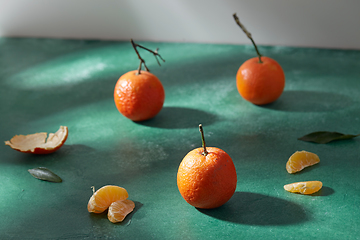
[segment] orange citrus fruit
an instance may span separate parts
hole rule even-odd
[[[165,92],[162,84],[158,78],[153,74],[147,71],[141,71],[139,75],[138,70],[134,70],[126,73],[119,78],[116,84],[114,91],[114,98],[115,104],[120,113],[126,117],[134,121],[141,121],[146,120],[152,118],[158,114],[162,108],[165,98]]]
[[[116,201],[128,199],[128,192],[123,188],[118,186],[110,185],[106,185],[99,189],[95,192],[93,194],[89,200],[87,207],[89,212],[100,213],[108,209],[111,204]]]
[[[262,62],[259,62],[259,57],[255,57],[248,60],[243,63],[238,70],[236,77],[236,82],[238,91],[243,98],[248,101],[254,104],[259,105],[264,105],[273,102],[278,99],[281,95],[284,89],[285,85],[285,75],[283,70],[279,63],[273,59],[268,57],[262,56],[261,59]]]
[[[306,167],[307,167],[311,166],[320,162],[319,156],[314,153],[309,152],[305,151],[296,151],[295,153],[291,155],[286,164],[286,169],[288,172],[289,173],[295,173],[300,171]]]
[[[308,194],[312,194],[318,191],[322,188],[323,185],[322,182],[318,181],[306,181],[304,182],[298,182],[285,185],[284,188],[287,191],[294,193]]]
[[[192,150],[184,157],[178,169],[177,178],[177,185],[181,195],[190,205],[199,208],[207,209],[219,207],[227,202],[233,195],[236,189],[237,181],[237,176],[234,164],[230,156],[224,151],[215,147],[205,147],[205,142],[203,139],[203,147]]]
[[[132,212],[135,207],[135,203],[132,201],[128,199],[124,200],[122,200],[113,202],[109,207],[108,212],[108,218],[111,222],[115,223],[118,222],[122,222],[128,214]]]
[[[41,154],[47,154],[52,153],[56,151],[61,147],[62,147],[67,139],[68,135],[68,128],[65,126],[60,126],[59,130],[54,133],[50,133],[42,132],[33,134],[25,135],[15,135],[10,141],[5,141],[5,145],[9,145],[12,148],[18,151],[26,153]]]

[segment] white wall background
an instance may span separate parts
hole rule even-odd
[[[125,40],[132,38],[137,40],[218,43],[245,44],[251,43],[233,20],[232,14],[236,12],[242,22],[252,34],[256,44],[335,48],[360,49],[360,0],[64,0],[63,0],[0,0],[0,36],[70,38]]]

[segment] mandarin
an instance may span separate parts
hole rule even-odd
[[[260,63],[257,57],[252,58],[246,61],[242,64],[238,70],[236,77],[236,83],[238,91],[243,98],[248,101],[254,104],[259,105],[263,105],[271,103],[278,99],[281,95],[285,86],[285,76],[281,66],[274,59],[267,57],[263,56]]]
[[[119,112],[126,117],[134,121],[143,121],[154,117],[161,111],[165,98],[165,93],[163,85],[157,77],[150,72],[144,61],[141,57],[137,49],[139,47],[153,53],[155,57],[158,57],[164,61],[158,53],[157,50],[153,51],[137,44],[131,39],[131,42],[134,49],[140,60],[140,65],[138,70],[130,71],[121,76],[116,83],[114,91],[114,102]],[[145,68],[145,72],[141,70],[143,64]],[[159,64],[160,64],[157,58],[156,58]]]
[[[295,173],[300,171],[305,168],[316,164],[320,162],[320,160],[317,154],[306,151],[302,150],[304,151],[297,151],[291,155],[286,164],[286,169],[288,173]]]
[[[152,118],[159,113],[163,106],[165,98],[165,92],[162,84],[158,78],[153,74],[146,71],[142,71],[139,75],[137,70],[133,70],[121,76],[117,82],[115,87],[114,94],[114,98],[115,104],[120,113],[126,117],[134,121],[141,121],[146,120]]]
[[[233,195],[236,189],[237,181],[237,173],[233,162],[230,156],[224,151],[215,147],[206,147],[201,123],[199,127],[202,137],[203,147],[192,150],[184,157],[178,169],[177,178],[177,185],[181,195],[189,204],[197,208],[208,209],[220,207],[228,201]]]
[[[309,195],[307,194],[312,194],[318,191],[322,188],[323,185],[322,182],[318,181],[307,181],[303,182],[298,182],[285,185],[284,184],[284,189],[287,191],[294,193],[299,193]]]
[[[271,58],[262,56],[259,51],[251,35],[240,21],[236,14],[233,14],[234,20],[244,32],[253,44],[258,56],[245,61],[239,68],[236,75],[236,83],[238,91],[245,100],[257,105],[263,105],[271,103],[278,99],[281,95],[285,86],[285,75],[282,68],[278,62]]]

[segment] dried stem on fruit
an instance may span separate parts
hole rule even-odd
[[[141,48],[148,51],[154,55],[159,65],[160,66],[161,66],[160,62],[158,58],[160,58],[164,63],[165,61],[158,52],[159,49],[158,48],[154,51],[151,50],[141,45],[137,44],[131,38],[131,43],[140,61],[139,67],[138,69],[138,73],[136,74],[140,74],[141,73],[142,65],[143,65],[146,71],[150,72],[150,71],[147,66],[146,67],[145,61],[140,55],[137,49],[137,47]]]
[[[202,142],[202,146],[204,150],[204,152],[202,153],[205,157],[208,153],[208,152],[206,148],[206,145],[204,136],[204,132],[202,126],[202,124],[199,124],[199,130],[201,134]]]
[[[242,25],[239,19],[236,14],[235,12],[233,15],[234,19],[237,24],[243,31],[251,41],[254,46],[257,53],[259,59],[259,63],[262,63],[261,56],[262,56],[259,51],[256,44],[255,43],[250,32],[249,33],[243,24]]]

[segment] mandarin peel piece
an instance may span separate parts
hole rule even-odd
[[[33,134],[25,135],[16,135],[10,140],[5,142],[5,144],[18,151],[26,153],[41,154],[48,154],[57,151],[61,147],[62,147],[67,139],[68,135],[68,128],[65,126],[60,126],[59,130],[54,133],[50,133],[42,132]]]

